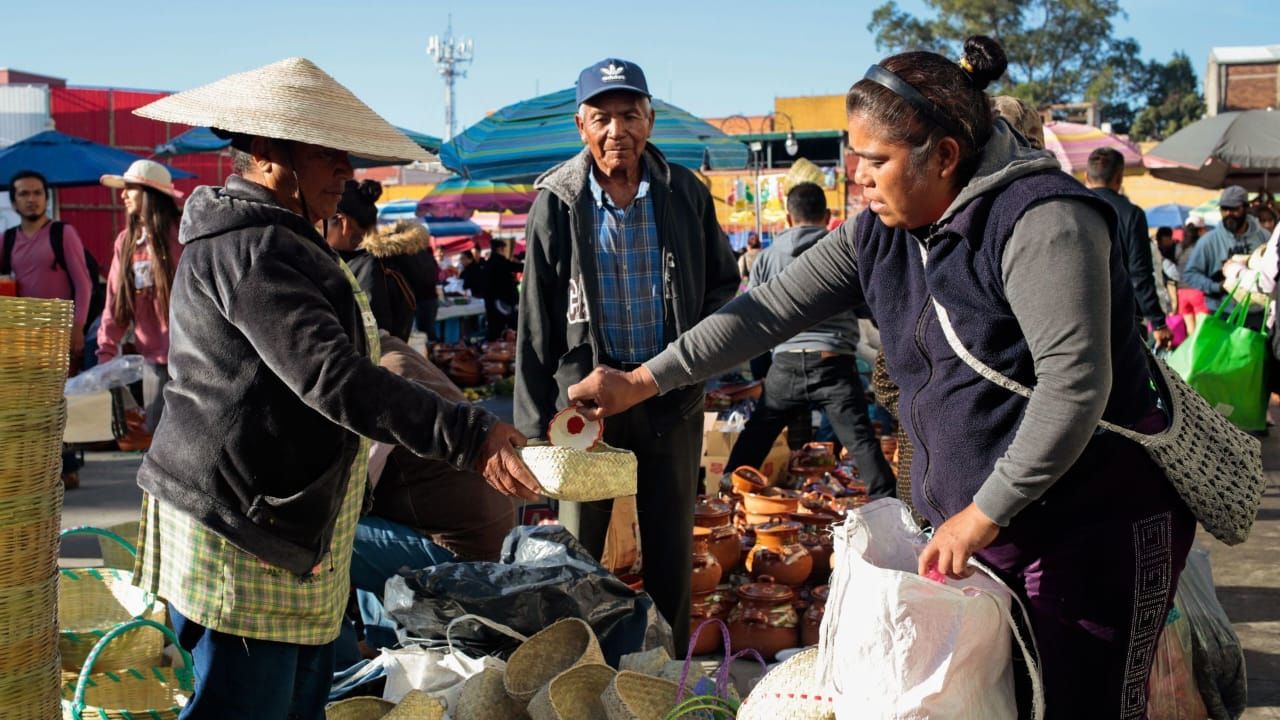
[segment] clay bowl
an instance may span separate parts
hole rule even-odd
[[[731,475],[731,483],[734,492],[739,494],[756,493],[767,487],[769,483],[767,478],[756,469],[745,465],[734,470]]]
[[[800,497],[776,488],[767,488],[761,491],[743,494],[743,507],[745,512],[749,514],[769,516],[778,515],[785,515],[798,511],[800,501]]]

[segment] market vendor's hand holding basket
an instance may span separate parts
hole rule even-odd
[[[121,624],[104,635],[91,650],[77,681],[63,685],[62,720],[132,720],[145,717],[151,720],[176,720],[193,691],[194,685],[191,656],[182,649],[172,631],[160,623],[145,619],[137,619]],[[99,657],[119,638],[142,632],[149,632],[157,629],[166,638],[179,648],[183,664],[181,668],[150,666],[95,673],[94,668]]]
[[[612,447],[602,442],[587,450],[533,441],[521,451],[522,458],[543,489],[543,493],[549,497],[569,501],[586,502],[635,495],[637,486],[637,461],[634,453]]]
[[[132,572],[108,567],[60,568],[60,590],[58,598],[60,634],[59,643],[63,670],[78,671],[103,638],[123,623],[139,618],[149,619],[163,625],[166,618],[166,606],[152,594],[134,586]],[[99,670],[114,670],[124,668],[145,668],[158,664],[163,648],[163,637],[142,628],[117,634],[115,642],[96,659]],[[76,527],[62,532],[61,537],[79,534],[90,534],[113,540],[132,554],[136,551],[131,543],[111,531],[92,527]]]

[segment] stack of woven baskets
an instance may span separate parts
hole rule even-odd
[[[47,720],[59,713],[59,672],[57,606],[58,580],[58,532],[62,507],[61,443],[66,416],[63,388],[66,379],[73,307],[69,301],[0,297],[0,410],[0,543],[0,716],[9,720]]]

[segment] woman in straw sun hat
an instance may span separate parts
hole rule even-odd
[[[126,333],[132,328],[134,344],[144,359],[143,391],[147,433],[154,433],[163,409],[163,387],[168,383],[168,312],[172,282],[181,252],[178,236],[180,213],[176,200],[184,195],[174,187],[169,171],[161,164],[148,160],[137,160],[121,175],[102,175],[101,184],[118,189],[127,214],[126,228],[117,235],[107,279],[105,308],[97,334],[97,357],[100,364],[114,358]]]
[[[135,111],[143,117],[210,128],[233,141],[235,170],[223,187],[198,187],[187,201],[179,235],[184,251],[172,286],[169,359],[172,379],[165,392],[166,412],[137,476],[145,494],[136,583],[167,598],[180,643],[193,654],[196,684],[182,718],[320,718],[330,683],[334,646],[348,594],[353,536],[365,494],[369,438],[480,471],[491,485],[508,494],[533,495],[538,485],[517,457],[525,437],[479,408],[445,401],[433,392],[378,367],[379,336],[363,291],[316,227],[332,216],[352,170],[348,154],[385,161],[427,159],[428,155],[310,61],[295,57],[162,99]]]

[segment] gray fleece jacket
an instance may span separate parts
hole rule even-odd
[[[998,524],[1006,525],[1019,511],[1039,498],[1080,457],[1105,409],[1111,389],[1110,234],[1104,217],[1080,201],[1066,200],[1033,205],[1016,224],[1003,253],[1001,270],[1005,295],[1026,338],[1036,371],[1036,385],[1013,440],[974,499],[980,509]],[[755,356],[812,324],[863,303],[854,243],[856,219],[851,219],[825,237],[774,280],[750,291],[682,336],[674,345],[646,364],[662,392],[712,376]],[[1059,167],[1050,154],[1023,146],[1003,122],[998,122],[974,175],[940,219],[942,225],[975,198],[1025,175]]]
[[[759,286],[779,275],[800,255],[814,246],[828,232],[824,226],[798,225],[778,235],[770,246],[760,254],[750,272],[749,289]],[[802,350],[834,352],[853,356],[859,339],[858,317],[850,310],[819,321],[813,326],[777,346],[774,352],[789,352]]]

